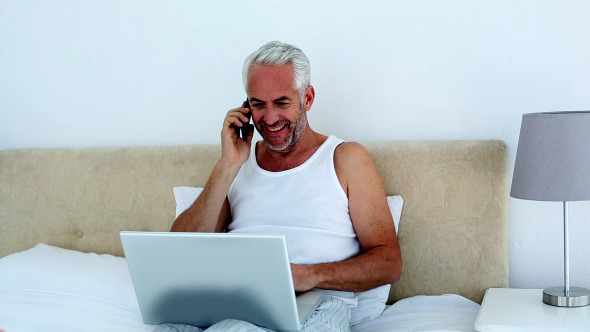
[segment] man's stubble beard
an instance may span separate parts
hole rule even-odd
[[[299,116],[296,120],[295,126],[293,130],[292,124],[294,124],[290,121],[288,125],[291,131],[289,134],[287,141],[280,145],[274,145],[271,141],[266,139],[258,125],[255,126],[257,130],[262,137],[269,148],[274,151],[283,151],[288,149],[292,147],[300,140],[304,133],[307,126],[307,113],[302,105],[300,111]]]

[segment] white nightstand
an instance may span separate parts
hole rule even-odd
[[[491,331],[590,331],[590,306],[571,308],[556,307],[544,304],[542,300],[542,289],[523,289],[491,288],[487,290],[475,323],[475,329],[480,332]]]

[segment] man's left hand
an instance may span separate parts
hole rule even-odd
[[[304,292],[316,287],[318,283],[314,279],[315,274],[313,271],[313,265],[302,265],[291,263],[291,269],[295,291],[298,292]]]

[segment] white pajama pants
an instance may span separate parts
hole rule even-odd
[[[329,296],[327,296],[314,312],[311,317],[306,320],[303,325],[302,331],[309,332],[350,332],[350,326],[351,312],[347,305],[340,299]],[[228,319],[217,323],[206,329],[205,332],[219,332],[223,331],[238,332],[269,332],[269,329],[259,327],[247,322],[232,319]],[[201,328],[186,325],[176,324],[164,324],[158,326],[154,332],[204,332]]]

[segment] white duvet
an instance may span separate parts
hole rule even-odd
[[[41,244],[34,248],[15,254],[0,259],[0,330],[7,332],[30,331],[152,331],[155,327],[143,324],[128,271],[125,259],[108,255],[88,254]],[[411,331],[474,331],[473,326],[479,308],[478,304],[457,295],[442,295],[440,296],[418,296],[402,300],[387,308],[379,318],[354,326],[352,332]]]

